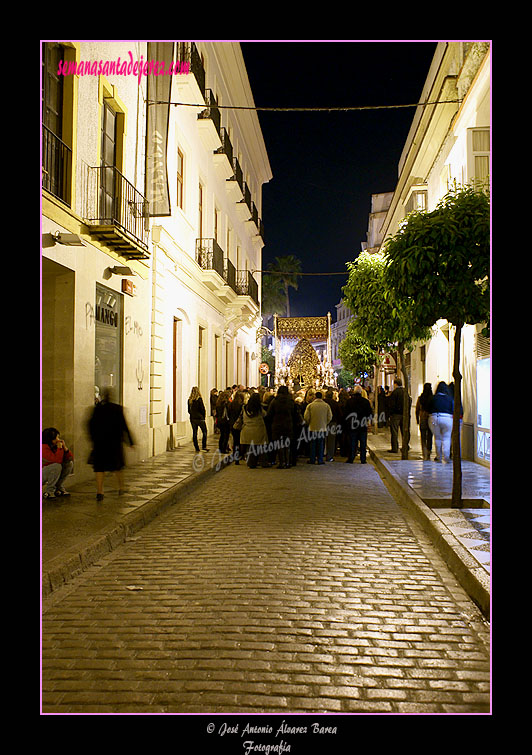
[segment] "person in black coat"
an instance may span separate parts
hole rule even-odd
[[[289,393],[287,386],[281,385],[278,389],[276,397],[270,403],[268,409],[267,416],[271,423],[271,437],[277,449],[277,453],[279,461],[278,468],[288,468],[290,465],[290,444],[293,433],[294,423],[295,402]]]
[[[378,387],[377,398],[378,424],[378,428],[386,427],[387,422],[386,409],[386,394],[384,388],[381,386]]]
[[[197,435],[198,435],[198,427],[202,432],[202,451],[208,451],[206,444],[207,440],[206,413],[204,402],[198,387],[193,387],[188,400],[188,411],[193,433],[193,442],[196,452],[200,452]]]
[[[399,429],[401,432],[401,438],[403,438],[403,414],[404,392],[401,378],[397,377],[394,381],[394,389],[388,399],[388,411],[391,435],[391,452],[396,453],[399,451],[398,439],[399,437]],[[411,397],[409,397],[409,407],[411,404]]]
[[[422,452],[423,460],[430,460],[432,448],[432,433],[429,425],[430,407],[433,395],[431,383],[425,383],[423,390],[418,399],[416,405],[416,419],[420,429]]]
[[[221,454],[226,454],[230,453],[229,444],[229,440],[231,428],[229,417],[229,410],[230,404],[229,393],[221,391],[218,396],[216,407],[216,422],[220,432],[220,436],[218,446]]]
[[[342,419],[342,412],[338,400],[334,398],[334,391],[330,388],[326,393],[324,401],[331,407],[333,417],[329,425],[326,446],[326,457],[329,462],[334,461],[337,445],[340,439],[340,434]]]
[[[93,449],[89,461],[93,466],[96,475],[97,491],[97,500],[101,501],[104,497],[104,475],[106,471],[111,471],[116,473],[119,489],[119,495],[124,492],[123,475],[123,468],[125,464],[123,448],[124,439],[128,440],[130,446],[134,446],[134,441],[127,425],[122,406],[111,401],[110,391],[108,389],[104,391],[102,400],[95,407],[89,422],[89,432],[93,445]]]
[[[235,423],[239,417],[244,405],[244,394],[242,391],[238,391],[234,394],[233,399],[228,406],[229,423],[233,440],[233,456],[236,465],[238,465],[241,457],[240,448],[240,430],[234,427]]]
[[[372,415],[372,409],[369,400],[363,397],[361,388],[358,384],[354,389],[353,395],[349,399],[345,405],[344,416],[350,439],[346,463],[353,463],[360,443],[360,459],[362,464],[366,464],[367,442],[367,437],[368,427],[371,423]]]

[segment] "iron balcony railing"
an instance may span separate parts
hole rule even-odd
[[[221,128],[221,116],[215,96],[211,90],[207,89],[205,92],[204,97],[206,103],[208,107],[198,115],[198,119],[211,119],[215,127],[218,134],[220,136]]]
[[[104,165],[89,168],[89,178],[87,192],[87,212],[86,219],[91,225],[101,227],[114,227],[119,229],[143,249],[148,250],[149,224],[148,201],[122,174],[116,167]]]
[[[238,293],[237,288],[237,274],[236,269],[233,263],[228,259],[226,259],[225,262],[224,279],[226,282],[232,289],[236,293]]]
[[[240,201],[242,202],[239,204],[246,205],[248,209],[250,214],[251,214],[251,204],[252,206],[251,194],[250,190],[247,184],[244,181],[243,187],[243,191],[244,199]]]
[[[194,76],[201,92],[205,92],[206,75],[199,52],[194,42],[178,42],[177,57],[180,63],[184,62],[189,64],[189,70]]]
[[[255,303],[259,306],[258,285],[250,271],[245,271],[239,270],[237,276],[237,293],[240,295],[245,295],[250,296]]]
[[[228,159],[232,167],[233,163],[233,150],[231,142],[228,133],[224,127],[222,127],[220,133],[220,137],[222,141],[222,145],[219,149],[215,150],[215,154],[225,154]]]
[[[233,176],[226,180],[231,181],[236,181],[243,194],[244,192],[244,186],[243,173],[238,160],[236,157],[233,157]]]
[[[196,262],[203,270],[213,270],[217,272],[222,279],[224,279],[224,253],[215,238],[201,238],[196,240]]]
[[[42,188],[69,206],[70,202],[69,179],[71,175],[72,165],[72,151],[68,146],[47,127],[43,123],[42,130]]]
[[[254,202],[252,202],[252,206],[251,211],[252,219],[257,227],[257,230],[259,227],[259,219],[258,212],[256,206]]]

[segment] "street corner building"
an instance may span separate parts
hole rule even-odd
[[[240,45],[233,42],[46,42],[42,43],[42,425],[60,428],[76,458],[75,478],[78,482],[93,473],[86,461],[90,451],[86,423],[94,404],[108,387],[124,409],[135,443],[128,460],[138,461],[177,447],[188,432],[187,400],[192,386],[198,386],[205,400],[211,389],[239,383],[259,385],[261,268],[264,233],[262,219],[262,185],[273,178],[256,112],[251,109],[224,109],[223,105],[254,106]]]

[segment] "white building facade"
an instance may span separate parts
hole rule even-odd
[[[399,164],[398,183],[381,227],[382,241],[397,232],[400,221],[413,209],[432,210],[453,184],[488,183],[490,176],[490,46],[488,42],[440,42],[437,47],[420,100],[434,104],[418,107]],[[467,325],[462,330],[461,362],[463,417],[461,442],[463,458],[490,465],[490,341],[483,333],[486,323]],[[454,332],[449,323],[442,320],[433,325],[433,336],[430,341],[419,345],[408,356],[412,396],[412,430],[415,426],[415,404],[425,382],[431,383],[434,389],[439,380],[452,381]]]
[[[170,51],[147,42],[45,42],[42,47],[42,244],[41,267],[42,335],[42,427],[57,426],[76,456],[74,482],[93,474],[87,463],[90,447],[86,423],[98,397],[106,387],[123,406],[135,443],[126,461],[138,461],[176,446],[180,439],[190,436],[186,403],[192,386],[199,385],[207,407],[210,389],[238,383],[257,385],[260,355],[255,333],[260,324],[260,278],[262,245],[261,186],[272,176],[256,112],[215,109],[215,103],[254,105],[240,48],[237,43],[172,43]],[[177,74],[158,78],[167,85],[164,100],[144,64],[153,60],[176,66]],[[166,212],[158,200],[166,187],[169,200]],[[164,117],[150,121],[149,109],[155,106]]]
[[[271,179],[271,171],[256,113],[252,110],[225,109],[224,105],[254,106],[253,100],[239,43],[187,43],[179,43],[176,53],[191,60],[191,72],[173,78],[170,101],[187,104],[170,108],[168,131],[168,172],[171,215],[152,218],[152,292],[151,391],[150,418],[154,453],[162,452],[173,439],[185,436],[189,431],[187,400],[192,386],[198,386],[207,406],[211,388],[223,389],[234,384],[259,386],[260,345],[257,341],[257,331],[260,326],[260,274],[264,242],[261,215],[261,186]]]

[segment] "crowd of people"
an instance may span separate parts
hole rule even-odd
[[[375,425],[390,430],[392,453],[399,451],[399,433],[402,437],[404,390],[401,379],[396,377],[392,391],[380,386],[375,395],[369,385],[357,385],[352,389],[324,387],[320,390],[310,388],[293,392],[283,385],[275,391],[263,386],[257,388],[234,385],[223,391],[211,390],[208,402],[208,409],[213,419],[219,454],[228,455],[238,465],[242,460],[251,468],[276,466],[283,469],[295,466],[303,458],[307,464],[322,465],[340,458],[351,464],[359,454],[361,464],[366,464],[368,428]],[[96,406],[89,422],[92,451],[89,460],[95,470],[98,501],[104,498],[103,484],[105,471],[114,472],[117,477],[119,493],[123,493],[124,441],[134,444],[121,407],[106,394]],[[448,463],[451,458],[451,434],[453,421],[454,385],[440,381],[433,393],[431,383],[426,383],[416,402],[415,412],[420,431],[423,460],[430,460],[434,443],[436,462]],[[73,456],[57,428],[46,428],[42,434],[42,470],[43,498],[66,497],[65,480],[73,471]],[[200,452],[198,432],[202,433],[201,450],[207,451],[207,409],[198,387],[193,387],[188,400],[188,409],[195,451]]]
[[[375,424],[380,428],[390,428],[391,452],[399,452],[399,435],[402,438],[404,390],[401,379],[396,376],[392,390],[380,385],[375,395],[370,385],[355,385],[353,389],[325,387],[317,390],[312,388],[292,391],[283,385],[274,390],[263,386],[258,388],[233,385],[221,391],[212,388],[208,402],[208,410],[212,416],[220,454],[229,454],[236,465],[243,461],[251,468],[275,466],[288,469],[304,458],[307,464],[321,465],[344,457],[346,463],[353,463],[358,454],[362,464],[366,463],[368,430]],[[433,394],[431,383],[426,383],[416,403],[416,418],[420,431],[423,459],[430,460],[434,439],[436,463],[450,461],[453,406],[453,386],[441,381]],[[194,387],[191,392],[188,405],[195,449],[199,453],[198,428],[202,431],[202,451],[207,451],[207,409],[198,388]]]
[[[236,465],[243,461],[251,468],[274,466],[288,468],[296,465],[304,457],[307,463],[321,465],[340,456],[346,457],[347,463],[352,463],[359,452],[361,463],[366,463],[368,429],[374,413],[367,390],[362,386],[356,386],[352,391],[327,387],[320,390],[309,389],[293,392],[283,385],[275,391],[265,387],[247,388],[241,385],[234,385],[223,391],[211,390],[209,398],[209,410],[214,422],[214,430],[218,437],[218,451],[222,454],[230,454]],[[198,428],[202,429],[202,450],[207,451],[206,408],[198,389],[194,386],[189,397],[188,407],[195,449],[199,453]]]

